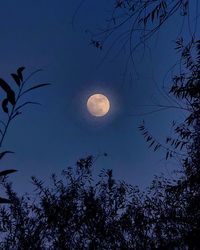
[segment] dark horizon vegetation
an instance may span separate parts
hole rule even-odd
[[[174,107],[185,111],[186,119],[180,122],[172,121],[173,136],[166,136],[166,144],[161,144],[147,129],[144,122],[138,127],[149,147],[155,151],[163,148],[166,161],[171,158],[175,159],[181,170],[172,172],[172,178],[156,174],[150,186],[143,192],[137,186],[131,185],[123,181],[118,181],[114,178],[112,169],[107,170],[103,169],[97,177],[94,172],[95,156],[89,156],[78,160],[75,166],[66,168],[58,178],[54,173],[50,178],[51,184],[47,185],[36,177],[32,177],[34,191],[30,194],[20,196],[13,190],[12,185],[6,176],[16,171],[12,169],[0,172],[1,184],[7,198],[1,198],[0,202],[9,204],[0,206],[0,224],[1,238],[0,249],[116,249],[200,249],[199,237],[200,233],[200,108],[200,40],[196,33],[197,26],[188,40],[181,36],[176,41],[176,51],[179,58],[179,70],[172,74],[171,85],[167,94],[168,98],[172,101]],[[189,16],[190,1],[183,0],[173,1],[150,1],[116,0],[110,26],[91,40],[93,45],[102,50],[107,37],[111,35],[128,20],[132,25],[128,33],[128,42],[132,41],[133,32],[141,31],[138,43],[143,44],[175,13],[180,12],[180,16]],[[1,147],[9,124],[17,116],[21,114],[21,109],[26,105],[36,103],[28,101],[18,104],[19,98],[26,93],[49,84],[43,84],[37,85],[23,90],[25,82],[22,73],[25,67],[21,67],[12,76],[19,90],[17,95],[4,79],[0,79],[0,85],[6,97],[1,103],[3,112],[8,115],[7,123],[2,123],[4,128],[1,133]],[[129,59],[134,65],[133,54],[136,48],[131,46]],[[0,159],[12,151],[1,151]],[[162,110],[170,107],[158,107]]]

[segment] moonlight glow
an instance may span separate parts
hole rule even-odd
[[[106,115],[108,112],[110,108],[110,103],[107,97],[101,94],[95,94],[91,96],[90,96],[87,101],[87,108],[90,113],[94,116],[100,117]]]

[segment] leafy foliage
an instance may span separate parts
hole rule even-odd
[[[186,246],[199,246],[197,237],[199,225],[196,216],[188,205],[189,198],[188,193],[184,193],[177,189],[176,181],[172,182],[162,177],[156,177],[149,188],[147,193],[142,193],[138,188],[123,182],[116,181],[113,177],[112,170],[102,170],[97,180],[93,181],[93,157],[90,156],[78,161],[75,167],[64,170],[60,179],[53,174],[51,178],[51,186],[45,186],[43,182],[34,177],[32,178],[36,192],[36,197],[28,196],[19,197],[12,189],[11,185],[5,182],[4,185],[11,204],[9,208],[1,207],[0,210],[1,219],[0,224],[0,229],[4,235],[1,245],[1,249],[174,249],[177,247],[184,250]],[[179,185],[183,185],[182,181]]]
[[[182,37],[176,43],[177,49],[181,54],[181,73],[174,76],[170,94],[185,105],[187,113],[186,120],[179,124],[173,122],[174,138],[166,137],[166,145],[163,145],[155,139],[142,124],[140,128],[146,140],[155,151],[162,148],[166,151],[166,159],[180,153],[180,160],[182,167],[182,171],[175,171],[176,177],[169,179],[162,176],[156,176],[146,192],[142,192],[136,187],[114,179],[112,170],[103,170],[95,182],[93,174],[94,158],[90,156],[79,160],[74,167],[69,167],[63,171],[61,179],[52,174],[50,186],[46,186],[43,182],[36,178],[32,178],[36,193],[35,197],[27,195],[20,197],[13,190],[11,185],[4,179],[2,184],[11,203],[9,207],[0,206],[0,228],[2,235],[1,249],[112,249],[200,249],[199,237],[200,233],[200,167],[200,89],[199,85],[200,79],[200,41],[193,38],[189,44],[184,45]],[[137,24],[143,27],[151,26],[150,33],[143,39],[148,39],[167,19],[171,15],[180,10],[182,16],[187,14],[189,1],[184,0],[178,1],[141,1],[124,0],[116,2],[115,8],[124,11],[128,21],[142,8],[137,19]],[[3,109],[6,114],[10,114],[7,105],[14,105],[14,96],[4,81],[1,85],[6,94],[7,101],[4,102]],[[20,70],[13,78],[18,86],[21,86]],[[103,46],[100,39],[91,41],[101,50]],[[114,29],[121,25],[113,17]],[[106,34],[106,38],[112,34],[112,28]]]
[[[182,170],[174,172],[175,176],[170,179],[156,176],[146,192],[142,192],[136,187],[114,179],[112,170],[102,170],[97,179],[93,175],[94,158],[90,156],[79,160],[74,167],[69,167],[63,171],[61,179],[52,174],[50,186],[46,186],[43,182],[34,177],[32,179],[36,193],[35,197],[27,195],[20,197],[12,190],[12,186],[4,179],[2,183],[11,204],[7,210],[3,205],[0,209],[0,229],[4,236],[1,243],[1,249],[135,249],[199,249],[200,221],[200,207],[199,203],[200,195],[200,112],[200,90],[199,86],[200,72],[200,65],[199,58],[200,52],[199,39],[187,45],[183,45],[178,41],[183,67],[180,75],[174,76],[170,93],[187,107],[187,117],[180,125],[173,121],[173,125],[175,138],[166,137],[166,147],[156,141],[143,124],[139,127],[146,140],[155,151],[163,147],[166,151],[166,159],[170,158],[170,152],[175,155],[174,148],[180,153],[184,150],[185,154],[181,156]]]
[[[143,194],[135,187],[128,185],[123,182],[117,182],[113,177],[112,170],[103,170],[100,174],[98,179],[95,183],[92,176],[93,158],[90,156],[78,161],[75,168],[67,168],[63,173],[63,179],[58,179],[54,174],[51,179],[52,183],[51,187],[45,187],[43,183],[36,178],[32,178],[38,194],[39,203],[32,203],[29,197],[25,197],[19,198],[12,190],[11,186],[5,183],[6,191],[12,203],[7,211],[2,207],[0,213],[4,219],[1,223],[1,230],[5,232],[5,238],[0,247],[7,249],[76,249],[145,249],[152,241],[149,234],[149,219],[145,209],[145,204],[143,200]],[[6,233],[9,228],[10,232]]]

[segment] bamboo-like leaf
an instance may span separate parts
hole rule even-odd
[[[21,81],[20,80],[19,76],[16,74],[12,73],[11,75],[18,86],[20,86]]]
[[[0,171],[0,177],[5,176],[12,173],[17,172],[17,170],[11,169],[8,170]]]
[[[1,78],[0,79],[0,87],[6,92],[8,101],[13,105],[15,104],[15,94],[14,92],[8,84]]]
[[[4,151],[0,153],[0,159],[2,159],[6,154],[11,153],[15,153],[11,151]]]
[[[153,140],[149,146],[149,148],[153,146],[152,145],[156,142]]]
[[[39,88],[50,85],[50,83],[46,83],[42,84],[39,84],[32,87],[26,90],[22,93],[22,95],[35,89]]]
[[[154,20],[154,18],[157,7],[152,11],[151,16],[152,23]]]
[[[166,154],[166,161],[168,159],[169,155],[169,150]]]
[[[17,73],[20,80],[23,81],[23,77],[22,72],[25,68],[26,67],[21,67],[17,69]]]
[[[152,137],[150,136],[148,136],[146,140],[148,142],[152,140]]]

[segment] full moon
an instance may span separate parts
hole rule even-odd
[[[94,94],[89,97],[87,101],[87,108],[90,113],[94,116],[99,117],[103,116],[107,114],[110,108],[110,103],[108,99],[105,95],[101,94]]]

